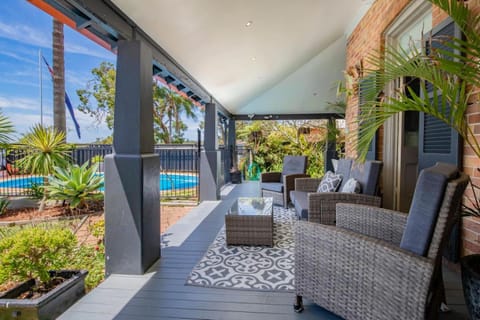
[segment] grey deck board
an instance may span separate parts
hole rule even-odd
[[[294,313],[292,306],[294,293],[220,289],[185,285],[186,278],[197,262],[201,259],[221,228],[224,224],[224,214],[238,196],[259,196],[258,183],[242,183],[234,188],[222,201],[202,203],[177,223],[168,229],[162,237],[162,243],[167,246],[162,248],[162,257],[147,274],[142,276],[114,275],[110,277],[61,316],[60,320],[88,320],[185,319],[206,319],[239,320],[261,319],[270,320],[296,319],[307,320],[319,319],[326,320],[341,319],[307,300],[305,302],[306,310],[301,314]],[[459,275],[448,270],[445,275],[445,285],[447,289],[447,300],[452,311],[441,315],[441,320],[460,319],[467,319]]]

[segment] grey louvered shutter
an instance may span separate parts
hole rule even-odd
[[[443,122],[432,116],[420,113],[419,122],[420,120],[419,133],[419,171],[433,165],[438,161],[451,163],[460,166],[461,160],[461,140],[458,133]],[[441,37],[444,41],[446,37],[453,37],[451,36],[461,37],[460,29],[455,25],[451,19],[449,19],[433,29],[432,34],[433,39]],[[448,49],[438,41],[431,41],[431,48],[439,48]],[[429,98],[433,97],[432,88],[427,82],[427,89],[429,93]],[[427,54],[430,49],[430,43],[427,43]]]
[[[367,76],[359,80],[359,112],[361,112],[361,108],[365,100],[365,96],[364,92],[365,88],[366,85],[370,85],[370,82],[374,80],[372,76]],[[368,151],[366,156],[366,160],[376,160],[377,142],[377,137],[378,133],[376,133],[369,146]]]

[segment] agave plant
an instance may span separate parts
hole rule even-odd
[[[103,194],[99,190],[103,185],[103,177],[96,174],[98,168],[98,164],[95,164],[88,168],[88,161],[81,166],[75,165],[71,165],[67,167],[55,167],[54,173],[49,179],[49,184],[44,188],[48,193],[50,198],[60,200],[67,200],[71,209],[78,208],[83,208],[86,204],[86,200],[99,200],[103,198]]]
[[[446,12],[459,27],[464,35],[464,39],[457,38],[435,39],[429,41],[441,41],[443,47],[427,52],[424,47],[419,49],[412,46],[409,51],[404,48],[387,47],[384,53],[370,58],[369,63],[374,67],[367,71],[370,81],[366,81],[362,93],[365,99],[358,119],[359,133],[357,148],[360,159],[365,159],[370,144],[378,128],[382,126],[389,118],[398,113],[408,111],[418,111],[436,117],[455,129],[472,149],[475,154],[480,158],[480,146],[466,118],[465,113],[473,95],[480,86],[480,17],[470,10],[463,1],[439,0],[427,0]],[[387,97],[379,101],[379,97],[387,84],[396,79],[407,77],[420,79],[420,92],[416,92],[407,85],[403,90],[398,90],[393,97]],[[433,88],[433,97],[428,94]],[[427,82],[431,89],[427,91]]]
[[[44,176],[51,174],[56,166],[64,166],[68,165],[70,146],[65,143],[65,133],[57,130],[52,127],[44,127],[41,125],[34,125],[22,140],[28,149],[28,154],[17,163],[24,171]]]
[[[51,127],[44,127],[38,124],[32,127],[28,133],[21,139],[28,149],[28,154],[16,163],[23,171],[44,176],[44,185],[48,184],[47,176],[53,172],[55,166],[66,166],[68,163],[70,147],[65,143],[65,133],[57,130]],[[45,192],[38,210],[40,211],[44,210],[47,195]]]

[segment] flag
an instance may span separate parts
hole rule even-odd
[[[75,117],[73,108],[67,92],[65,92],[65,103],[66,105],[73,122],[75,126],[76,132],[79,139],[81,138],[80,129],[80,127]],[[45,63],[51,75],[53,81],[54,74],[53,70],[48,63],[44,56],[42,55],[43,60]]]

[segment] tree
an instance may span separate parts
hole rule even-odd
[[[186,124],[181,119],[182,115],[195,120],[197,108],[192,101],[187,98],[180,95],[166,87],[153,83],[152,86],[154,103],[153,104],[155,139],[157,143],[184,143],[183,135],[187,128]],[[109,129],[113,129],[115,97],[115,82],[116,72],[113,64],[108,62],[102,62],[98,68],[94,68],[91,72],[94,77],[87,84],[85,89],[76,90],[81,102],[78,109],[82,112],[93,116],[99,124],[105,120]]]
[[[238,167],[245,169],[247,162],[254,161],[261,167],[262,171],[281,171],[283,162],[284,155],[307,155],[309,164],[307,171],[311,176],[322,176],[324,168],[324,158],[323,153],[325,149],[325,143],[327,135],[327,130],[325,127],[325,121],[309,120],[311,121],[264,121],[238,122],[237,135],[238,140],[243,141],[252,151],[252,159],[243,159]],[[304,134],[302,128],[311,128],[310,134]]]
[[[183,114],[188,118],[196,120],[195,107],[191,100],[176,93],[166,87],[154,85],[153,91],[154,103],[154,121],[156,129],[158,128],[161,130],[155,130],[155,135],[156,141],[161,141],[165,143],[184,143],[183,133],[187,128],[184,122],[180,120],[180,115]]]
[[[68,163],[70,147],[65,142],[65,133],[52,127],[44,127],[38,124],[29,129],[30,130],[22,139],[26,146],[28,151],[27,155],[18,161],[18,165],[22,170],[33,174],[37,174],[44,177],[44,185],[48,183],[48,178],[46,177],[54,172],[54,167],[65,167]],[[43,210],[45,206],[46,196],[47,196],[45,192],[39,208],[39,212]]]
[[[64,56],[64,28],[63,23],[53,18],[53,44],[52,42],[53,50],[53,79],[54,101],[54,128],[61,132],[66,133],[66,125],[65,102],[65,79]]]
[[[369,72],[371,81],[367,81],[364,89],[365,101],[361,108],[359,119],[359,136],[357,145],[360,159],[364,159],[368,151],[368,147],[376,132],[389,118],[398,113],[408,111],[414,111],[423,112],[441,120],[456,130],[470,147],[477,157],[480,158],[480,146],[472,128],[468,124],[465,113],[480,85],[480,16],[469,10],[463,1],[437,0],[427,0],[447,12],[463,32],[465,39],[452,38],[432,39],[428,41],[441,41],[445,49],[432,49],[428,54],[424,48],[418,49],[412,46],[409,52],[402,48],[387,47],[384,53],[370,58],[369,62],[374,66]],[[406,84],[404,90],[398,90],[395,96],[378,100],[387,84],[396,79],[408,77],[420,79],[420,93],[416,92]],[[429,98],[427,87],[433,88],[433,99]]]
[[[115,82],[116,72],[113,64],[109,62],[102,62],[99,67],[91,70],[93,77],[86,85],[86,88],[77,90],[77,94],[80,100],[79,110],[86,114],[92,115],[98,123],[105,121],[109,129],[113,129],[113,114],[115,99]]]
[[[3,115],[3,114],[0,109],[0,146],[4,146],[11,142],[12,139],[11,136],[14,132],[14,128],[12,123],[7,116]]]

